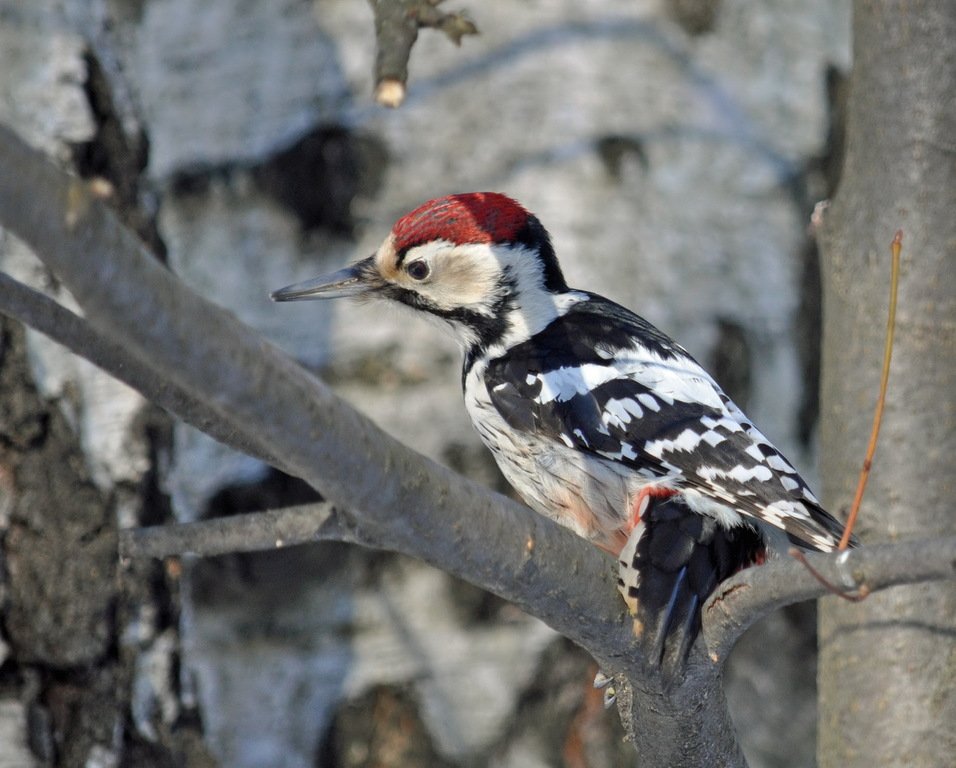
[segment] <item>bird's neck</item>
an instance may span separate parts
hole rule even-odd
[[[494,359],[503,355],[511,348],[527,341],[542,331],[558,318],[564,315],[571,307],[588,298],[586,293],[570,290],[555,292],[540,289],[515,293],[506,303],[501,318],[500,334],[494,339],[488,339],[465,345],[465,372],[478,359]]]

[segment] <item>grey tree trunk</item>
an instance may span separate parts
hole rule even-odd
[[[855,3],[853,72],[850,86],[846,163],[841,186],[823,222],[824,336],[822,391],[822,463],[825,499],[836,510],[850,504],[868,437],[879,381],[889,282],[889,244],[897,227],[904,231],[898,318],[886,413],[858,530],[864,543],[954,532],[956,524],[953,506],[953,479],[956,474],[956,151],[956,5],[949,0],[916,3],[882,0]],[[820,766],[950,766],[956,754],[956,697],[953,693],[956,651],[956,588],[951,581],[888,590],[856,605],[830,598],[820,606],[819,753]]]

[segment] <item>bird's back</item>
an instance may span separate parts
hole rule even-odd
[[[727,528],[740,524],[763,524],[782,531],[793,542],[810,549],[832,550],[842,528],[821,506],[799,474],[686,351],[644,319],[617,304],[594,294],[581,294],[585,299],[568,305],[568,310],[539,332],[492,357],[493,353],[474,359],[465,380],[466,401],[474,423],[506,474],[531,505],[538,509],[554,502],[553,493],[541,498],[554,483],[555,466],[560,470],[560,494],[580,497],[600,524],[615,527],[628,519],[633,496],[648,483],[677,490],[691,511],[714,517]],[[610,541],[620,536],[608,529],[586,537]],[[581,512],[564,523],[581,532]]]

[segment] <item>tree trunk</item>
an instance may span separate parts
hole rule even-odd
[[[904,233],[898,316],[886,411],[858,530],[864,543],[956,532],[952,498],[956,451],[956,147],[956,4],[950,2],[856,1],[854,8],[854,63],[848,108],[847,156],[841,184],[822,228],[824,299],[821,458],[826,502],[835,510],[845,509],[852,499],[870,430],[879,381],[890,274],[889,246],[897,227]],[[952,581],[891,589],[854,605],[834,598],[822,602],[820,613],[820,667],[819,762],[821,766],[935,766],[951,764],[956,748],[956,699],[953,695],[956,646],[956,589]]]

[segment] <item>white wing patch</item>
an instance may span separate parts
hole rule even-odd
[[[723,479],[730,479],[742,484],[755,481],[762,482],[769,482],[773,477],[772,471],[766,465],[754,465],[750,466],[736,465],[729,471],[714,467],[704,466],[698,468],[696,474],[707,482]]]
[[[796,474],[795,468],[785,459],[780,454],[775,452],[765,458],[766,463],[774,470],[788,474]]]
[[[609,381],[619,377],[620,373],[613,366],[589,363],[578,366],[558,368],[547,372],[529,375],[527,383],[532,384],[532,375],[541,385],[540,393],[535,399],[543,405],[553,401],[565,402],[577,395],[586,393]]]
[[[662,459],[665,453],[682,452],[690,452],[696,449],[702,440],[702,434],[686,427],[676,438],[668,439],[663,438],[645,443],[644,449],[646,453],[655,458]]]
[[[677,401],[688,403],[699,403],[719,410],[723,409],[716,382],[688,356],[679,360],[669,359],[665,360],[651,350],[643,346],[635,352],[636,357],[617,361],[622,373],[652,391],[657,398],[670,403]]]
[[[643,417],[644,413],[642,407],[631,398],[616,399],[612,398],[605,403],[602,414],[602,420],[605,425],[612,426],[622,430],[634,419],[639,419]]]
[[[525,382],[531,386],[535,380],[541,383],[541,390],[536,400],[543,404],[555,401],[564,402],[579,394],[584,394],[614,379],[631,379],[654,394],[642,393],[638,398],[644,406],[656,412],[661,408],[660,400],[669,405],[675,402],[699,403],[718,410],[724,410],[715,382],[688,358],[677,364],[673,361],[665,361],[643,348],[639,356],[618,358],[605,364],[588,362],[577,366],[567,366],[544,372],[528,374]]]
[[[738,420],[725,415],[718,419],[706,416],[701,417],[701,423],[709,429],[713,429],[722,428],[731,433],[742,431],[743,428]]]
[[[797,490],[801,485],[791,477],[786,475],[782,475],[780,479],[783,486],[787,491],[793,491]]]
[[[745,450],[745,453],[755,460],[759,461],[763,461],[764,459],[763,453],[757,443],[750,443]]]

